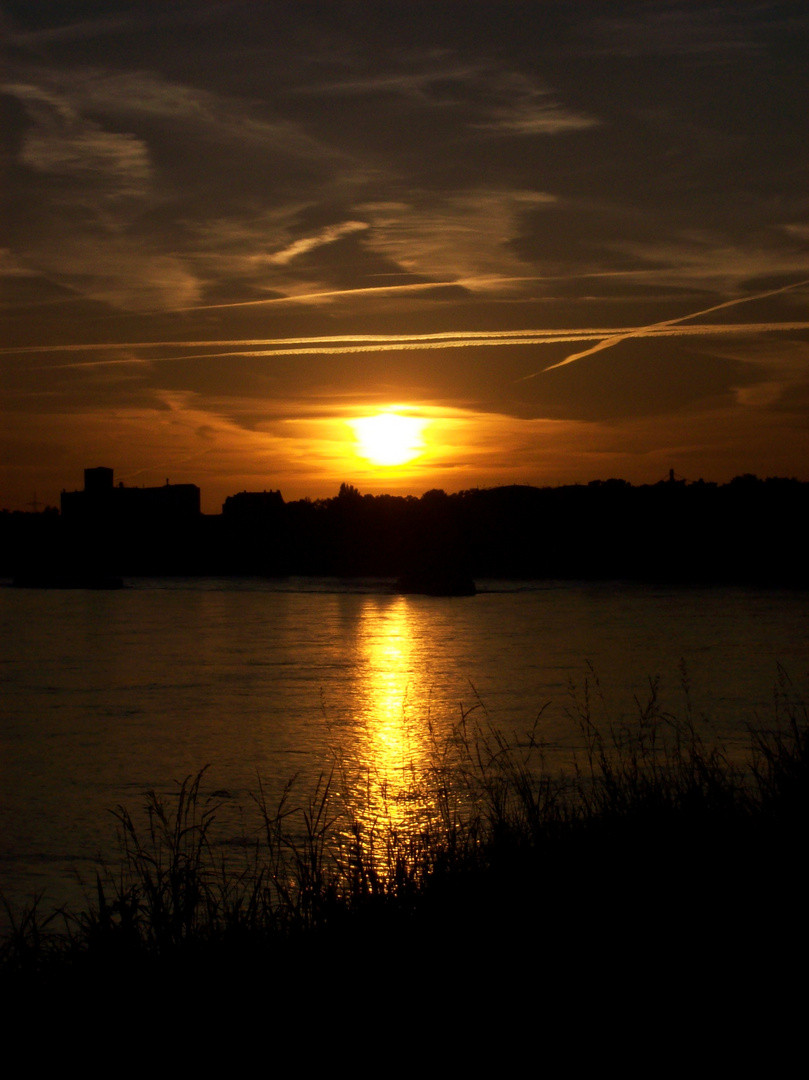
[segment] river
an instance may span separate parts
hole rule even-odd
[[[656,679],[662,709],[683,717],[688,709],[706,735],[742,754],[748,725],[771,724],[780,666],[806,701],[809,667],[809,595],[743,587],[691,589],[614,583],[480,581],[477,597],[451,599],[396,595],[387,582],[326,579],[132,579],[121,592],[55,591],[0,588],[0,671],[2,679],[0,825],[0,890],[13,909],[40,892],[44,909],[63,901],[78,906],[99,858],[116,860],[115,819],[107,812],[120,804],[137,811],[149,789],[170,796],[178,781],[208,765],[206,781],[227,802],[233,830],[260,778],[271,801],[293,776],[302,798],[323,774],[365,813],[379,815],[382,802],[390,819],[406,826],[405,789],[419,770],[427,768],[461,717],[484,732],[499,731],[514,745],[541,739],[549,770],[569,769],[580,741],[578,724],[587,692],[594,721],[603,727],[637,715]]]

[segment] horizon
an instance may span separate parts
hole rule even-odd
[[[369,494],[405,495],[525,484],[538,488],[590,483],[595,475],[652,485],[670,471],[721,485],[744,474],[809,480],[809,212],[804,99],[809,81],[809,10],[800,2],[649,5],[632,0],[528,5],[467,0],[462,23],[455,3],[362,5],[348,0],[144,6],[121,0],[36,5],[0,0],[6,71],[2,84],[5,211],[0,243],[2,439],[0,505],[13,511],[58,504],[64,476],[81,475],[86,461],[113,461],[124,484],[198,483],[207,514],[237,491],[281,490],[286,500],[330,498],[344,481]]]
[[[218,510],[204,509],[204,491],[191,479],[177,483],[166,477],[162,484],[124,484],[115,477],[114,488],[127,490],[185,486],[197,487],[200,493],[201,514],[207,516],[221,515],[226,499],[245,494],[280,494],[284,504],[299,502],[327,502],[340,496],[343,487],[351,490],[361,497],[413,498],[419,501],[427,495],[438,492],[452,498],[460,495],[518,487],[541,491],[558,490],[571,487],[594,487],[618,484],[636,488],[653,487],[664,485],[722,487],[741,481],[751,480],[757,483],[808,483],[793,476],[761,476],[751,473],[738,474],[726,482],[703,478],[686,478],[669,469],[664,476],[652,481],[636,483],[617,476],[554,484],[509,483],[484,485],[448,491],[442,488],[430,488],[417,494],[391,491],[363,491],[349,480],[341,481],[337,491],[326,495],[311,496],[306,494],[292,498],[285,497],[282,488],[244,489],[228,493]],[[38,499],[36,509],[18,510],[0,505],[0,513],[43,513],[61,509],[57,504],[43,503]],[[77,488],[62,487],[60,495],[77,493],[87,489],[84,485]]]

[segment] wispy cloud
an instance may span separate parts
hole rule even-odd
[[[128,231],[138,216],[155,204],[155,169],[146,143],[133,132],[106,129],[98,119],[90,119],[63,93],[29,83],[13,83],[3,88],[23,106],[28,118],[18,156],[18,164],[29,171],[32,186],[27,230],[19,235],[16,261],[33,275],[42,275],[79,295],[132,311],[193,302],[200,296],[195,275],[176,254],[165,252],[139,230]]]
[[[308,96],[398,96],[412,103],[414,107],[453,112],[468,128],[503,134],[530,135],[552,135],[594,126],[599,120],[568,108],[549,90],[524,73],[478,64],[461,63],[443,55],[436,65],[436,57],[431,55],[421,61],[423,66],[413,70],[369,74],[358,78],[297,88],[291,93]]]
[[[332,96],[376,96],[384,94],[392,94],[416,100],[420,103],[446,102],[447,88],[460,87],[478,81],[486,72],[482,66],[448,61],[448,57],[442,55],[440,64],[436,66],[436,58],[432,55],[420,61],[422,66],[415,70],[375,72],[347,79],[313,83],[296,87],[288,92],[291,96],[327,97]]]
[[[366,242],[369,249],[384,255],[406,270],[435,278],[450,279],[483,275],[513,276],[526,266],[507,244],[520,235],[522,215],[556,202],[554,195],[535,190],[486,188],[480,187],[445,195],[414,191],[406,202],[360,204],[357,209],[368,214],[372,228]]]
[[[132,133],[105,130],[96,122],[83,117],[68,100],[36,86],[27,84],[6,84],[1,90],[20,101],[28,113],[31,125],[24,138],[19,157],[21,163],[40,173],[51,174],[73,183],[62,188],[58,200],[69,203],[78,202],[88,207],[99,199],[140,198],[147,192],[152,175],[152,168],[146,145]]]
[[[620,254],[627,255],[648,267],[646,273],[650,280],[677,286],[704,285],[722,291],[739,288],[744,281],[773,275],[803,277],[809,268],[809,259],[799,231],[790,233],[799,241],[788,248],[775,242],[772,233],[768,232],[765,239],[760,230],[756,239],[751,241],[743,233],[735,241],[713,230],[692,228],[678,236],[653,242],[616,241],[610,244],[611,249]]]
[[[109,72],[103,69],[84,70],[79,73],[68,71],[51,73],[47,76],[73,103],[75,108],[116,118],[158,121],[165,124],[182,125],[184,137],[191,133],[203,134],[223,144],[238,144],[269,148],[294,156],[313,157],[334,156],[335,151],[310,135],[297,123],[284,117],[267,118],[267,106],[260,108],[258,103],[240,99],[164,78],[150,71]]]
[[[151,312],[167,305],[193,304],[200,297],[200,283],[184,260],[170,254],[162,254],[143,242],[133,241],[127,236],[67,237],[60,247],[49,250],[40,249],[37,253],[38,264],[47,271],[55,274],[79,295],[105,303],[118,310]]]
[[[367,230],[369,226],[366,222],[354,221],[348,221],[327,227],[313,236],[300,238],[282,250],[268,257],[268,262],[273,264],[285,265],[295,258],[317,248],[337,241],[348,235],[361,231]]]
[[[525,136],[546,136],[590,128],[600,123],[597,119],[571,110],[556,100],[552,94],[524,75],[516,73],[506,73],[491,82],[494,103],[484,110],[483,119],[471,123],[470,126],[493,134]]]

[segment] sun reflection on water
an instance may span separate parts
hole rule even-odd
[[[424,686],[419,643],[411,605],[405,597],[385,601],[384,611],[374,610],[371,599],[359,622],[357,645],[357,721],[349,740],[343,743],[340,759],[346,793],[353,815],[353,826],[368,843],[383,844],[394,834],[400,842],[422,829],[432,808],[429,787],[433,750],[429,689]]]

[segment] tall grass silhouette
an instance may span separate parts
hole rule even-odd
[[[122,847],[118,865],[100,868],[85,910],[43,913],[37,901],[14,919],[0,956],[5,978],[63,977],[64,973],[149,969],[168,963],[239,964],[359,940],[445,941],[449,927],[512,941],[539,941],[538,925],[553,925],[556,942],[578,939],[597,913],[611,940],[639,940],[666,924],[684,943],[703,933],[705,904],[735,905],[743,881],[747,901],[765,907],[790,888],[805,892],[795,868],[804,849],[809,821],[809,723],[806,707],[781,671],[771,723],[751,725],[746,759],[733,758],[699,734],[687,692],[684,715],[674,716],[663,707],[655,680],[631,720],[596,722],[593,715],[598,682],[590,678],[575,701],[574,714],[580,736],[574,768],[563,775],[550,773],[537,729],[518,743],[490,724],[479,707],[464,713],[447,738],[434,737],[430,766],[412,777],[418,809],[405,828],[379,816],[370,826],[343,792],[339,762],[306,794],[290,782],[274,802],[260,779],[245,811],[243,836],[225,838],[218,829],[221,795],[210,788],[208,768],[181,781],[172,800],[150,791],[140,814],[120,806],[113,811]]]

